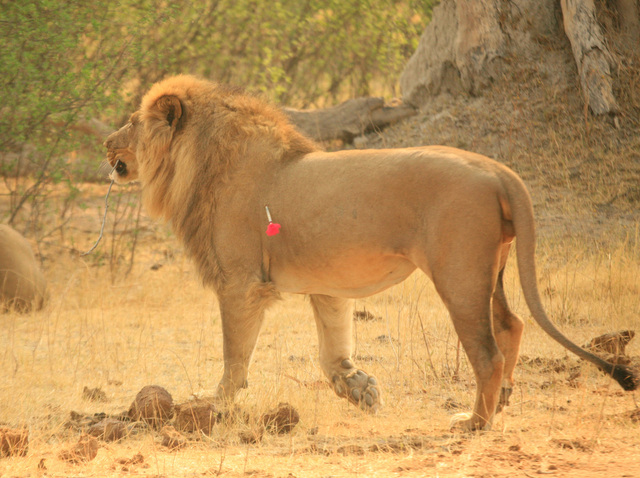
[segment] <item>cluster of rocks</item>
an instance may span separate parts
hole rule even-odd
[[[175,404],[170,393],[161,386],[151,385],[142,388],[137,394],[128,410],[116,415],[108,415],[104,413],[85,415],[72,411],[70,418],[66,423],[67,427],[77,431],[80,435],[77,442],[59,452],[57,456],[61,460],[71,463],[78,463],[91,461],[96,457],[100,442],[111,442],[121,440],[145,430],[159,433],[162,445],[172,450],[186,446],[190,440],[199,439],[203,435],[212,436],[216,425],[222,421],[242,423],[238,437],[242,443],[260,443],[265,433],[284,434],[291,432],[298,423],[300,418],[296,409],[287,403],[280,403],[277,407],[262,415],[256,420],[244,413],[235,410],[220,412],[212,401],[197,399],[180,404]],[[0,427],[0,456],[25,456],[28,450],[29,434],[27,429],[16,429]],[[84,388],[83,397],[93,401],[104,401],[106,396],[98,389]]]

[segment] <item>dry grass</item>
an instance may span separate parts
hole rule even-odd
[[[101,443],[96,460],[75,466],[57,458],[60,450],[76,442],[79,436],[66,426],[70,411],[118,413],[127,409],[143,385],[164,385],[178,402],[215,387],[222,373],[220,320],[213,294],[204,290],[168,230],[143,218],[134,267],[126,278],[127,261],[109,261],[100,251],[124,251],[131,237],[109,230],[97,254],[81,259],[64,247],[87,250],[98,235],[103,187],[83,188],[91,209],[73,211],[65,232],[41,245],[53,297],[46,311],[26,316],[0,315],[0,363],[5,377],[0,383],[0,425],[29,427],[31,441],[27,457],[0,458],[0,476],[214,476],[237,477],[421,476],[530,477],[545,474],[565,477],[640,476],[639,414],[636,394],[626,394],[591,367],[580,364],[547,337],[529,318],[512,260],[505,283],[510,304],[527,321],[517,385],[509,407],[497,417],[493,431],[466,436],[448,431],[451,414],[471,408],[475,390],[473,376],[444,309],[431,284],[418,274],[385,293],[355,302],[357,309],[369,311],[380,320],[356,322],[354,356],[359,366],[376,375],[383,386],[385,405],[377,416],[365,415],[321,385],[323,378],[317,363],[317,342],[310,307],[304,297],[289,297],[270,310],[254,358],[248,390],[241,392],[236,405],[250,417],[249,423],[231,422],[217,425],[212,436],[191,440],[187,447],[173,452],[160,445],[159,433],[142,430],[117,443]],[[435,98],[418,117],[366,139],[368,148],[428,144],[449,144],[491,155],[519,171],[531,189],[539,225],[538,269],[540,289],[549,315],[580,345],[597,334],[637,327],[640,310],[640,168],[638,120],[631,114],[621,116],[619,128],[608,120],[584,116],[576,85],[550,80],[533,66],[521,65],[504,82],[480,98]],[[243,444],[238,435],[253,426],[260,415],[284,400],[299,410],[301,421],[290,435],[266,435],[258,445]],[[81,397],[84,386],[106,391],[107,402],[89,402]],[[571,63],[570,53],[557,48],[548,55],[564,66]],[[637,341],[626,349],[631,356],[640,355]],[[143,463],[119,463],[141,453]]]
[[[470,435],[450,433],[447,425],[457,403],[464,411],[471,407],[474,391],[473,375],[463,354],[458,358],[457,341],[447,315],[431,284],[418,273],[390,291],[355,303],[380,319],[355,322],[355,357],[360,366],[376,375],[384,386],[385,408],[376,416],[365,415],[317,383],[322,377],[317,362],[317,342],[309,305],[304,297],[289,297],[270,310],[255,356],[248,389],[238,397],[238,407],[254,419],[283,400],[292,404],[301,414],[301,422],[289,436],[266,435],[258,445],[243,445],[238,434],[252,426],[236,422],[217,425],[212,436],[192,440],[186,448],[172,452],[160,445],[158,433],[143,429],[118,443],[102,443],[95,461],[72,465],[57,458],[60,450],[77,442],[77,434],[66,426],[70,411],[117,413],[127,409],[140,388],[151,383],[165,386],[180,403],[192,394],[214,388],[222,370],[219,316],[213,294],[201,288],[191,266],[180,253],[164,254],[176,245],[161,232],[145,234],[133,273],[114,282],[107,266],[96,266],[68,254],[59,254],[47,267],[53,298],[46,311],[26,316],[11,314],[0,316],[0,361],[6,377],[0,386],[0,421],[9,426],[28,426],[31,440],[28,456],[0,459],[0,474],[8,476],[35,476],[42,459],[49,476],[118,476],[122,475],[181,476],[209,475],[236,476],[528,476],[549,472],[564,476],[597,476],[606,468],[608,476],[632,476],[639,471],[638,417],[633,421],[634,395],[619,393],[617,385],[588,366],[581,366],[528,321],[522,353],[538,362],[526,361],[518,367],[519,384],[507,410],[497,418],[493,432]],[[549,312],[579,344],[602,332],[635,327],[640,304],[640,245],[637,234],[597,254],[575,243],[550,246],[543,238],[539,250],[540,283]],[[511,303],[524,318],[528,317],[513,265],[505,281]],[[84,386],[101,388],[107,394],[107,402],[89,402],[81,397]],[[145,462],[120,465],[118,459],[130,459],[139,452]],[[576,366],[582,371],[577,380],[567,381]],[[638,356],[638,347],[633,341],[627,352]],[[546,361],[557,357],[566,367]],[[75,241],[91,243],[88,234]],[[150,268],[160,260],[163,265],[158,271]]]

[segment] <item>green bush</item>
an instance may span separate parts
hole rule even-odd
[[[74,177],[64,155],[80,148],[95,148],[87,160],[96,161],[102,154],[99,138],[88,138],[77,126],[82,119],[98,118],[110,125],[119,126],[136,107],[142,94],[152,83],[170,74],[190,73],[259,91],[276,102],[296,107],[320,106],[360,95],[394,95],[398,77],[429,17],[432,0],[200,0],[130,0],[114,1],[0,0],[0,125],[0,168],[11,197],[9,211],[0,211],[0,217],[15,223],[26,210],[41,212],[47,185],[66,182],[72,195]],[[19,169],[27,165],[31,172],[28,181]],[[26,155],[21,164],[16,159]]]

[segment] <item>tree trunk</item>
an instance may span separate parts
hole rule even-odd
[[[416,114],[415,108],[404,104],[385,106],[382,98],[359,98],[349,100],[337,106],[315,110],[300,110],[289,108],[284,108],[285,112],[296,127],[303,133],[317,141],[323,141],[337,139],[350,143],[355,137],[376,129],[380,129],[399,120]]]
[[[507,79],[509,71],[533,69],[543,72],[549,82],[573,85],[576,72],[569,67],[560,55],[569,53],[570,44],[585,102],[594,114],[616,113],[621,109],[613,93],[622,87],[613,83],[618,77],[612,78],[611,62],[613,57],[608,48],[611,36],[605,37],[596,18],[597,13],[592,0],[443,0],[434,8],[432,19],[422,36],[417,49],[408,62],[400,79],[404,102],[419,107],[425,104],[429,97],[444,93],[478,95],[489,86]],[[638,0],[608,0],[606,8],[617,10],[617,21],[614,29],[605,32],[627,46],[629,60],[626,64],[635,64],[640,35]],[[517,84],[508,83],[504,87],[517,88]],[[616,60],[627,53],[616,52]],[[548,62],[551,57],[556,63]]]
[[[457,94],[464,91],[475,95],[496,77],[500,69],[501,59],[505,53],[506,40],[500,27],[499,20],[501,0],[484,0],[480,2],[472,0],[443,0],[434,10],[432,20],[426,29],[421,39],[417,50],[407,64],[400,80],[405,102],[420,106],[425,96],[436,95],[442,92]]]
[[[595,114],[618,113],[618,106],[613,91],[610,65],[611,61],[611,55],[605,44],[601,30],[596,20],[593,0],[561,0],[565,32],[570,41],[573,53],[578,69],[581,84],[586,103]]]

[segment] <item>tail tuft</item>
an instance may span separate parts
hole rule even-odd
[[[637,372],[629,367],[622,365],[615,365],[613,369],[612,376],[620,385],[625,391],[632,391],[637,389],[640,385],[640,378],[637,373]]]

